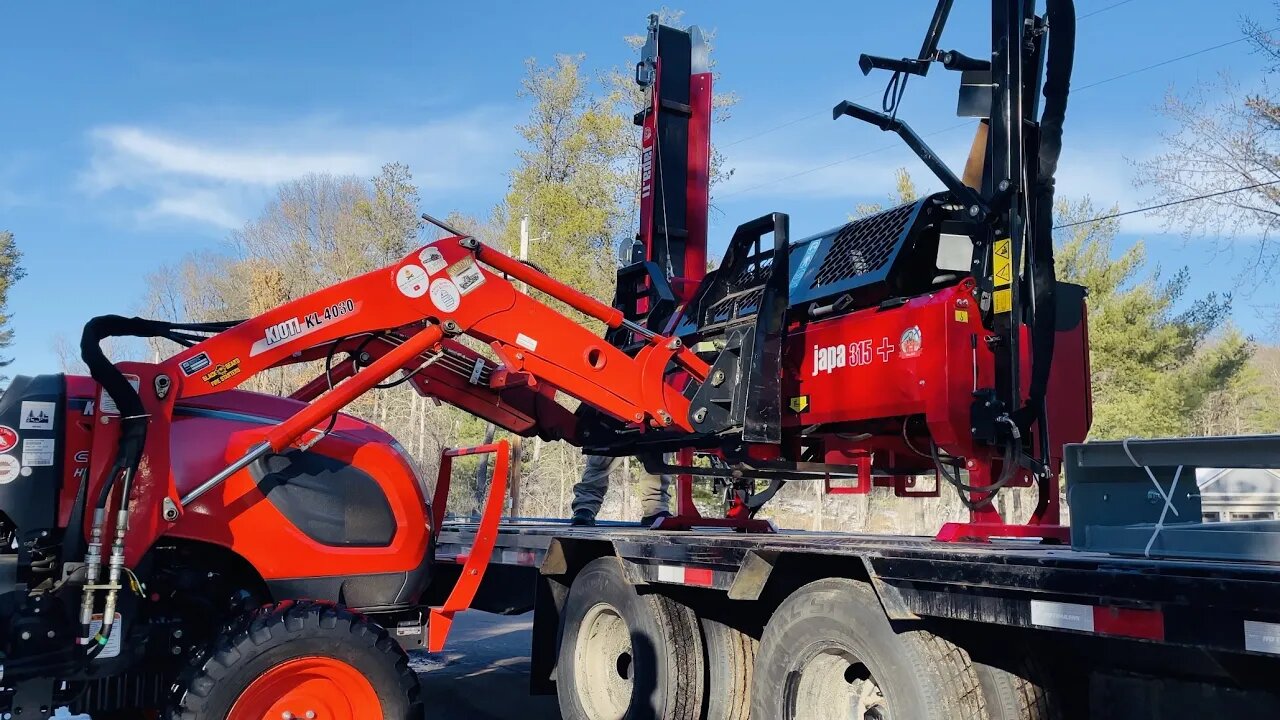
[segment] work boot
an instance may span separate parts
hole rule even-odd
[[[660,519],[672,517],[672,513],[665,511],[660,511],[656,513],[642,517],[640,522],[643,527],[650,528]]]
[[[596,517],[594,513],[585,508],[580,508],[574,512],[570,525],[577,527],[588,527],[596,525]]]

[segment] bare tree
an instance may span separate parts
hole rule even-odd
[[[1182,94],[1169,93],[1160,111],[1176,125],[1174,130],[1162,135],[1167,151],[1149,160],[1137,162],[1138,186],[1151,190],[1150,203],[1177,203],[1161,211],[1167,226],[1188,234],[1216,239],[1219,250],[1232,250],[1245,243],[1254,255],[1253,267],[1256,272],[1268,273],[1280,258],[1274,235],[1280,228],[1280,105],[1273,86],[1264,78],[1256,88],[1246,89],[1224,73],[1220,83],[1204,85]],[[1266,60],[1266,76],[1280,71],[1280,39],[1253,20],[1245,20],[1242,27],[1258,54]]]

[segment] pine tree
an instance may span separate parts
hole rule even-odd
[[[15,283],[27,275],[20,264],[22,256],[12,233],[8,231],[0,231],[0,352],[12,346],[14,334],[10,324],[11,317],[8,306],[8,297],[9,291]],[[0,356],[0,368],[6,367],[12,363],[13,358]],[[7,376],[0,375],[0,387],[7,385]]]

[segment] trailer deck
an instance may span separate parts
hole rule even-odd
[[[724,530],[661,532],[626,523],[603,523],[594,527],[574,527],[556,520],[515,520],[501,524],[492,561],[495,566],[558,575],[568,546],[607,544],[623,562],[629,578],[635,583],[691,586],[726,592],[731,600],[759,599],[775,566],[790,560],[820,558],[834,567],[846,561],[873,583],[889,616],[895,619],[932,617],[1107,636],[1238,653],[1280,657],[1280,563],[1171,559],[1116,555],[1021,539],[998,540],[988,543],[939,542],[933,538],[834,532],[782,531],[775,534],[747,534]],[[478,525],[465,521],[450,521],[443,527],[435,554],[445,566],[467,558]],[[532,598],[533,577],[526,586]]]

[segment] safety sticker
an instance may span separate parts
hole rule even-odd
[[[121,639],[122,635],[120,623],[121,617],[119,613],[114,614],[114,628],[106,644],[95,658],[95,660],[100,660],[115,657],[119,655],[122,643]],[[95,636],[102,627],[102,614],[94,614],[89,627],[90,637]]]
[[[55,449],[55,440],[50,438],[44,439],[26,439],[22,441],[22,453],[21,464],[33,467],[53,466],[54,462]]]
[[[435,275],[446,267],[447,263],[439,249],[433,246],[428,246],[419,253],[419,260],[429,275]]]
[[[1005,288],[994,291],[993,295],[993,311],[998,314],[1010,312],[1012,308],[1011,293],[1011,288]]]
[[[19,430],[52,430],[57,407],[54,402],[32,401],[23,401],[21,405],[21,412]]]
[[[113,398],[103,389],[100,394],[101,394],[99,405],[103,414],[119,414],[119,410]],[[136,375],[125,375],[125,378],[136,392],[140,387],[140,378]]]
[[[993,275],[994,285],[998,287],[1011,284],[1012,278],[1011,241],[1007,238],[996,241],[993,245]]]
[[[467,256],[448,267],[448,273],[458,287],[461,294],[465,295],[483,284],[485,280],[482,272],[471,257]]]
[[[205,351],[186,360],[180,363],[180,368],[185,376],[189,377],[206,368],[212,364],[209,356]]]
[[[17,447],[19,437],[17,432],[11,427],[0,425],[0,453],[6,453]]]
[[[428,274],[421,266],[414,264],[407,264],[398,270],[396,278],[397,285],[401,293],[410,298],[419,298],[428,292],[429,278]]]
[[[809,405],[809,395],[801,395],[789,399],[789,407],[793,412],[800,413],[808,409]]]
[[[1006,238],[995,241],[993,245],[993,284],[996,289],[993,294],[993,311],[998,314],[1010,312],[1012,308],[1011,293],[1011,288],[1013,273],[1012,268],[1011,245],[1010,239]]]
[[[969,317],[968,310],[964,310],[956,309],[954,312],[954,318],[956,322],[965,323],[969,322]]]
[[[460,305],[461,295],[456,285],[449,279],[445,277],[440,277],[431,282],[430,289],[430,296],[433,303],[440,311],[448,313],[456,311]]]
[[[518,333],[515,340],[516,344],[532,352],[536,352],[538,345],[538,341],[535,339],[522,333]]]
[[[18,459],[11,455],[0,455],[0,484],[6,484],[16,479],[19,475],[21,470],[21,466]]]

